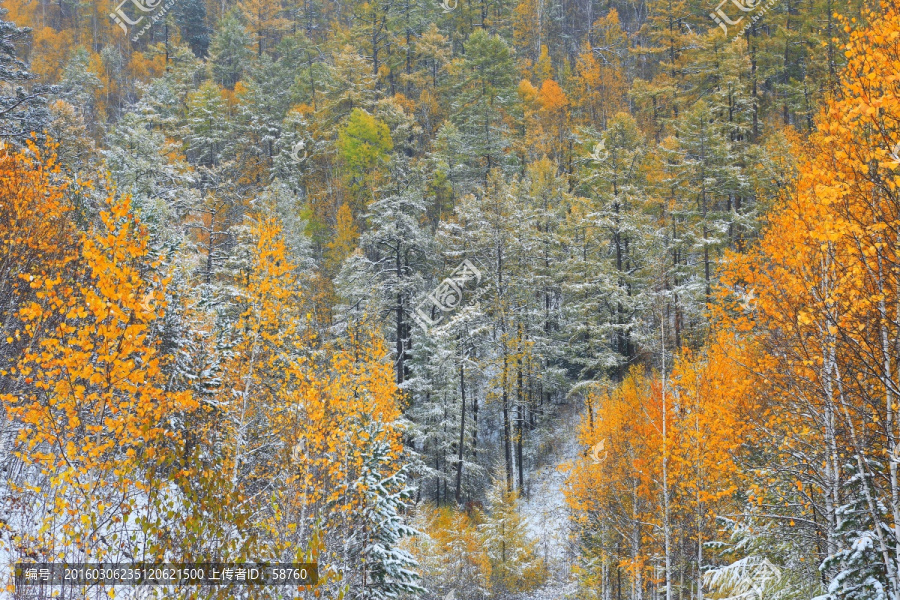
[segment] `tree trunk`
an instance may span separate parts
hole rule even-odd
[[[517,401],[516,432],[516,459],[518,475],[518,486],[520,493],[524,493],[523,456],[524,413],[523,384],[521,362],[520,356],[517,362]]]
[[[463,455],[465,428],[466,405],[464,365],[461,360],[459,370],[461,397],[461,410],[458,451],[456,475],[455,500],[457,504],[461,504],[461,481],[463,465]]]
[[[513,479],[511,441],[511,432],[509,410],[508,377],[508,359],[504,342],[503,370],[502,375],[502,405],[503,419],[504,441],[504,450],[507,491],[512,491]]]

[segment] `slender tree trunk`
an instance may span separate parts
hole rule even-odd
[[[472,444],[472,450],[473,462],[477,461],[478,455],[477,441],[478,433],[478,415],[479,407],[477,394],[473,394],[473,421]]]
[[[524,493],[523,458],[524,412],[523,385],[521,363],[521,356],[517,361],[517,397],[516,438],[516,458],[518,474],[518,486],[521,493]]]
[[[307,60],[308,66],[309,80],[311,88],[311,93],[313,105],[313,110],[317,112],[316,98],[316,94],[315,81],[313,75],[311,55],[311,51],[307,50]]]
[[[396,381],[398,385],[402,384],[404,380],[404,356],[403,333],[403,312],[402,297],[399,293],[397,296],[396,317],[396,352],[397,356],[396,369]]]
[[[461,411],[459,437],[458,454],[456,474],[455,499],[457,504],[461,504],[461,483],[463,464],[463,455],[465,428],[466,406],[465,374],[462,360],[459,366],[459,370],[461,397]]]
[[[664,522],[665,568],[665,590],[666,600],[672,600],[672,579],[671,546],[672,541],[671,528],[670,501],[670,493],[668,485],[668,462],[667,429],[666,380],[665,341],[665,331],[663,318],[661,321],[661,347],[662,351],[661,368],[662,385],[661,389],[662,399],[662,482],[664,509]]]
[[[508,357],[504,339],[502,383],[502,403],[504,439],[504,450],[507,492],[512,491],[513,481],[513,475],[511,443],[511,432],[509,410],[508,377]]]
[[[373,7],[372,28],[372,45],[373,73],[376,89],[378,86],[379,65],[378,48],[378,39],[377,8],[377,4]]]
[[[617,564],[616,569],[617,581],[616,592],[616,596],[617,600],[622,600],[622,589],[621,570],[621,566]]]
[[[641,558],[640,553],[641,532],[638,508],[639,499],[637,489],[637,480],[632,480],[632,513],[631,517],[632,523],[631,539],[632,553],[632,559],[637,564]],[[632,600],[642,600],[643,596],[643,590],[642,569],[635,569],[632,579]]]

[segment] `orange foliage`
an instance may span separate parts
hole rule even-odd
[[[147,492],[153,485],[147,477],[170,436],[164,420],[175,412],[191,411],[196,406],[187,394],[166,392],[161,357],[151,325],[164,305],[165,278],[157,270],[160,264],[149,259],[145,229],[131,213],[128,198],[109,198],[100,215],[100,223],[81,236],[75,253],[74,233],[60,221],[70,209],[62,202],[61,188],[47,181],[56,168],[51,158],[42,166],[39,158],[5,158],[3,184],[19,202],[12,205],[20,211],[3,238],[17,241],[16,247],[23,256],[36,252],[45,256],[40,270],[27,266],[18,276],[34,293],[22,301],[15,316],[22,325],[15,337],[28,342],[7,374],[19,380],[20,388],[0,397],[10,418],[18,424],[17,454],[24,462],[37,466],[48,480],[50,503],[38,534],[47,552],[79,551],[84,556],[102,556],[105,551],[96,543],[97,528],[124,520],[136,491]],[[24,173],[17,170],[26,164],[35,170]],[[27,241],[38,232],[44,233],[32,242]],[[91,510],[74,510],[79,506],[91,506]],[[39,490],[16,488],[19,493]],[[31,212],[40,204],[41,215]]]
[[[747,428],[746,416],[752,409],[749,379],[744,376],[740,365],[746,350],[724,335],[701,354],[688,353],[678,358],[664,389],[659,375],[647,376],[636,367],[616,390],[592,389],[585,399],[587,409],[578,435],[586,456],[574,464],[569,479],[568,501],[581,532],[594,531],[584,550],[587,558],[596,560],[608,569],[587,569],[580,572],[585,584],[599,586],[604,573],[617,566],[629,572],[632,583],[639,587],[654,579],[651,559],[663,552],[663,466],[666,462],[673,530],[687,536],[699,547],[716,538],[715,518],[734,506],[736,492],[742,489],[742,471],[737,460]],[[607,530],[595,531],[597,519],[606,524]]]
[[[556,81],[547,78],[538,90],[527,80],[522,80],[519,85],[519,94],[526,108],[525,112],[529,145],[533,158],[537,159],[546,156],[556,160],[558,164],[565,164],[571,154],[569,146],[569,101],[565,93]]]
[[[19,307],[26,299],[34,299],[34,293],[29,283],[37,277],[58,277],[71,261],[75,260],[75,232],[69,216],[72,210],[65,197],[67,184],[59,178],[59,167],[54,156],[42,160],[41,152],[32,144],[28,144],[28,150],[9,155],[8,148],[0,148],[0,195],[4,200],[0,205],[0,284],[4,298],[11,299],[4,307],[3,320],[4,328],[8,328],[14,317],[6,311],[8,306]],[[17,337],[23,332],[16,330]]]
[[[830,101],[818,119],[819,131],[811,136],[795,184],[770,217],[768,227],[757,248],[750,254],[730,257],[725,273],[717,318],[722,325],[753,336],[761,351],[747,367],[758,375],[767,399],[757,423],[760,435],[771,442],[773,461],[786,466],[754,488],[757,503],[779,507],[791,502],[811,511],[810,498],[822,498],[823,530],[829,552],[834,550],[841,519],[837,509],[853,492],[847,489],[851,469],[866,474],[861,492],[869,519],[883,519],[894,528],[900,527],[899,493],[896,460],[883,460],[898,448],[896,345],[900,332],[896,309],[900,300],[900,204],[897,199],[899,161],[895,149],[900,136],[900,11],[894,3],[884,3],[882,13],[870,12],[871,28],[854,32],[844,53],[848,61],[841,97]],[[876,527],[875,534],[886,573],[891,573],[886,536]]]
[[[602,48],[599,58],[589,44],[585,44],[576,62],[574,83],[572,92],[573,120],[580,124],[605,128],[608,120],[614,115],[627,109],[626,97],[628,88],[624,72],[624,54],[628,45],[626,36],[621,26],[617,11],[613,8],[606,16],[599,19],[594,23],[591,34],[594,38],[594,46]]]

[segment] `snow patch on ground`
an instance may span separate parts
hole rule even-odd
[[[531,473],[530,480],[527,484],[528,495],[520,500],[520,512],[525,517],[529,533],[537,543],[537,552],[547,563],[550,577],[547,583],[539,590],[520,596],[518,600],[561,600],[571,596],[577,591],[571,579],[571,568],[576,555],[570,539],[570,527],[564,493],[566,474],[561,468],[563,464],[573,462],[578,455],[577,432],[579,417],[574,406],[561,406],[557,424],[551,433],[549,453],[536,470]]]

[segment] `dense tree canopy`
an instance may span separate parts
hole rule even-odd
[[[420,0],[178,0],[173,4],[9,0],[0,17],[0,562],[318,561],[319,583],[289,593],[302,598],[602,599],[811,598],[900,600],[900,203],[900,4],[892,0],[730,2],[714,6],[705,0],[481,0],[439,3]],[[235,594],[226,587],[153,591],[161,597],[230,598]],[[113,597],[96,585],[83,597]]]

